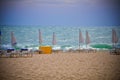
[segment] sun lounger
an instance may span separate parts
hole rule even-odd
[[[110,50],[110,54],[116,55],[120,55],[120,48],[115,48]]]
[[[97,51],[94,49],[88,49],[88,53],[95,53]]]
[[[27,56],[32,57],[33,55],[33,51],[31,49],[30,51],[27,49],[22,49],[21,48],[20,53],[21,58],[22,56],[26,56],[29,57]]]
[[[3,53],[7,56],[5,57],[11,57],[12,53],[14,50],[15,49],[7,49],[7,52]]]
[[[0,57],[10,57],[11,58],[16,57],[20,57],[24,56],[31,57],[33,56],[34,51],[26,49],[16,50],[12,49],[9,49],[5,50],[0,50]]]
[[[5,52],[2,50],[0,50],[0,57],[2,57],[3,56]]]
[[[3,52],[6,57],[18,57],[19,55],[19,51],[17,51],[13,49],[6,49],[8,50]]]
[[[20,51],[15,50],[11,52],[10,57],[19,57]]]
[[[8,51],[4,50],[1,50],[0,58],[1,57],[9,57],[10,55],[11,54],[6,52]]]

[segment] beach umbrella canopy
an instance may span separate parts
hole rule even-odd
[[[0,45],[1,43],[1,29],[0,31]]]
[[[115,29],[112,29],[112,43],[117,43],[118,41],[117,33],[116,33]]]
[[[115,29],[112,29],[112,38],[113,48],[118,41],[117,33],[116,33]]]
[[[84,43],[84,38],[83,38],[81,30],[79,28],[79,43]]]
[[[0,37],[1,35],[1,29],[0,31]]]
[[[42,44],[43,40],[42,39],[42,34],[40,28],[39,31],[39,44]]]
[[[11,44],[12,46],[16,46],[16,43],[17,45],[16,39],[13,32],[11,32]]]
[[[0,32],[0,49],[1,47],[1,42],[2,44],[1,35],[1,29]]]
[[[79,28],[79,49],[80,47],[80,43],[84,43],[84,41],[81,30]]]
[[[55,45],[57,44],[56,40],[56,36],[54,32],[53,31],[53,35],[52,44]]]
[[[88,33],[88,31],[86,31],[86,47],[90,42],[90,37]]]

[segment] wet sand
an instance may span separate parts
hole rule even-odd
[[[0,80],[120,80],[120,55],[111,55],[107,52],[88,53],[68,53],[70,52],[65,53],[59,52],[61,53],[45,54],[36,54],[31,58],[0,58]]]

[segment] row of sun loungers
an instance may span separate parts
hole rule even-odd
[[[78,49],[76,50],[71,49],[67,50],[52,50],[53,53],[65,52],[69,52],[80,53],[84,53],[82,52],[87,53],[94,53],[98,50],[94,49]]]
[[[32,57],[34,52],[31,50],[26,49],[16,50],[12,49],[8,49],[6,50],[0,50],[0,57]],[[95,53],[98,51],[95,49],[81,49],[73,50],[71,49],[66,51],[62,50],[52,50],[52,53],[67,52],[72,52],[77,53],[75,52],[80,53]],[[116,55],[120,55],[120,48],[114,48],[116,49],[111,49],[110,52],[110,54]],[[40,53],[42,53],[41,49],[39,52]]]
[[[77,49],[77,50],[73,50],[74,49],[66,50],[66,51],[63,50],[52,50],[53,53],[59,53],[59,52],[73,52],[73,53],[96,53],[97,51],[96,49]],[[111,49],[110,51],[109,50],[107,50],[109,53],[113,55],[120,55],[120,48]],[[104,50],[102,50],[103,52]],[[99,51],[99,50],[98,50]],[[106,50],[105,51],[106,51]]]
[[[0,57],[32,57],[33,55],[33,51],[28,51],[28,49],[15,50],[13,49],[9,49],[5,50],[0,50]]]
[[[82,53],[82,52],[89,53],[95,53],[97,51],[94,49],[77,49],[77,52]]]

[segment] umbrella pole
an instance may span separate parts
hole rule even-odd
[[[115,42],[115,50],[117,46],[117,45]]]
[[[113,48],[115,48],[115,43],[113,43]]]

